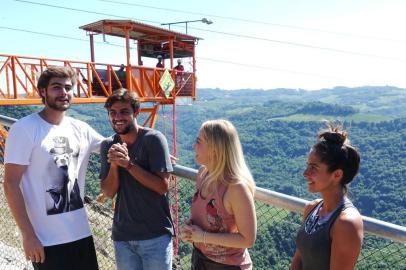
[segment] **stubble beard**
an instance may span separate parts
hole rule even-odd
[[[47,93],[46,94],[46,103],[48,107],[57,111],[61,111],[62,112],[66,111],[70,108],[71,104],[71,99],[67,98],[68,100],[68,105],[57,105],[57,101],[55,101],[59,98],[55,98],[54,100],[50,101],[50,100]]]
[[[121,131],[115,128],[114,125],[112,127],[115,132],[120,135],[125,135],[129,133],[136,128],[135,127],[134,125],[130,123],[131,124],[129,124],[122,130]]]

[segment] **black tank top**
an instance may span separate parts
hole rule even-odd
[[[347,208],[354,207],[351,201],[345,197],[343,202],[332,212],[328,220],[320,224],[318,212],[324,201],[320,201],[311,211],[303,224],[299,230],[296,239],[296,244],[301,256],[303,270],[328,270],[330,266],[331,245],[330,232],[331,227],[341,212]]]

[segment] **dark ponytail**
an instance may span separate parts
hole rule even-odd
[[[318,135],[318,142],[311,148],[319,158],[321,162],[327,165],[329,172],[332,172],[340,168],[343,172],[343,176],[341,182],[342,187],[347,191],[347,185],[352,181],[359,171],[360,161],[360,156],[358,152],[350,143],[347,132],[340,126],[335,126],[331,123],[328,123],[328,128],[321,131]]]

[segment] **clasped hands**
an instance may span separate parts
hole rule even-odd
[[[189,243],[198,242],[204,242],[204,233],[205,233],[199,226],[195,225],[192,224],[192,220],[190,218],[182,225],[181,230],[181,237],[182,241]]]
[[[107,158],[107,160],[110,164],[126,168],[130,163],[130,158],[128,152],[127,144],[125,143],[119,144],[121,143],[117,143],[112,145],[108,151]]]

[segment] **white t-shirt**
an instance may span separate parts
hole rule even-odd
[[[44,246],[54,245],[72,242],[91,235],[86,212],[83,206],[85,176],[89,158],[91,152],[99,152],[100,144],[104,138],[87,124],[81,121],[65,116],[62,122],[58,125],[52,125],[41,118],[37,112],[19,120],[10,128],[5,148],[4,163],[9,163],[29,166],[22,177],[20,186],[25,202],[28,215],[38,238]]]

